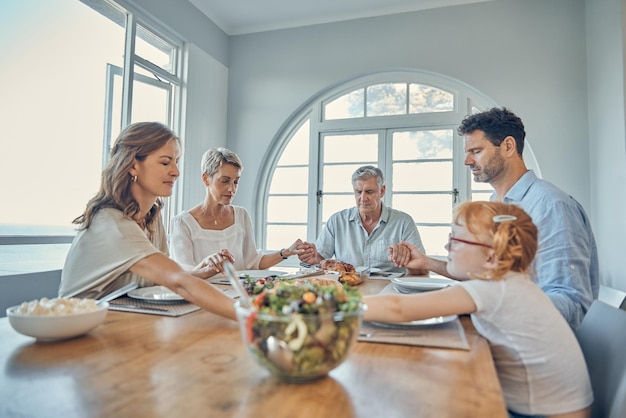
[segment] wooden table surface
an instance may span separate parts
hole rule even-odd
[[[346,361],[324,378],[308,383],[287,383],[279,381],[254,362],[243,345],[237,323],[202,311],[175,318],[143,314],[110,311],[104,323],[85,336],[58,342],[39,342],[14,331],[6,318],[0,318],[0,417],[197,417],[387,417],[507,417],[506,409],[487,342],[477,334],[468,318],[462,318],[471,351],[360,342],[356,343]],[[377,293],[387,282],[378,280],[369,280],[361,286],[363,293]]]

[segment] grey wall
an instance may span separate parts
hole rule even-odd
[[[602,283],[626,291],[626,272],[624,268],[624,255],[626,231],[626,197],[624,193],[626,182],[626,149],[624,89],[624,45],[623,37],[624,19],[624,0],[587,0],[588,78],[589,104],[589,128],[591,179],[592,184],[591,191],[592,212],[594,216],[594,230],[599,249]]]
[[[528,141],[532,144],[544,177],[570,192],[590,211],[590,196],[586,84],[585,17],[584,0],[500,0],[489,2],[374,18],[232,37],[230,55],[228,123],[228,146],[240,154],[246,166],[236,202],[252,209],[255,189],[255,174],[262,162],[257,151],[267,149],[284,120],[305,101],[327,86],[360,74],[395,68],[413,68],[431,71],[457,79],[477,89],[501,105],[509,107],[521,116],[527,127]]]

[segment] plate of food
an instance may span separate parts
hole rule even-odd
[[[264,279],[268,277],[278,277],[286,275],[287,273],[283,271],[269,270],[241,270],[236,272],[241,280],[247,276],[251,279]]]
[[[362,283],[367,276],[367,272],[359,273],[352,264],[333,259],[325,259],[320,262],[320,268],[328,272],[335,272],[339,273],[339,282],[354,286]]]
[[[176,293],[163,286],[153,286],[151,287],[145,287],[136,289],[131,291],[127,293],[127,296],[131,298],[148,302],[163,303],[184,301],[184,298]]]
[[[398,328],[415,327],[437,325],[447,323],[453,321],[457,318],[457,315],[450,315],[448,316],[442,316],[425,319],[421,320],[417,320],[408,322],[381,322],[375,321],[369,322],[372,324],[379,327],[390,328]]]
[[[285,271],[270,270],[240,270],[236,272],[237,276],[242,280],[258,280],[271,278],[274,279],[278,277],[284,277],[289,275]],[[210,280],[211,283],[216,284],[220,284],[229,285],[230,283],[228,278],[220,274],[219,277]]]
[[[410,291],[425,291],[436,290],[455,285],[459,283],[458,281],[440,276],[436,277],[402,277],[392,278],[391,282],[395,285],[403,289]]]

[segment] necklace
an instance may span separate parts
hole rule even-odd
[[[202,215],[206,218],[208,218],[209,222],[212,220],[213,224],[216,225],[218,224],[218,217],[216,217],[212,215],[209,214],[208,209],[209,208],[203,207],[202,206],[201,211]],[[220,214],[220,212],[222,211],[218,210],[218,214]]]

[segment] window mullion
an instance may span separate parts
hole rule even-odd
[[[125,50],[123,76],[122,105],[121,128],[128,126],[131,122],[132,102],[132,95],[134,76],[134,63],[135,41],[137,22],[137,20],[134,14],[128,13],[126,23]]]

